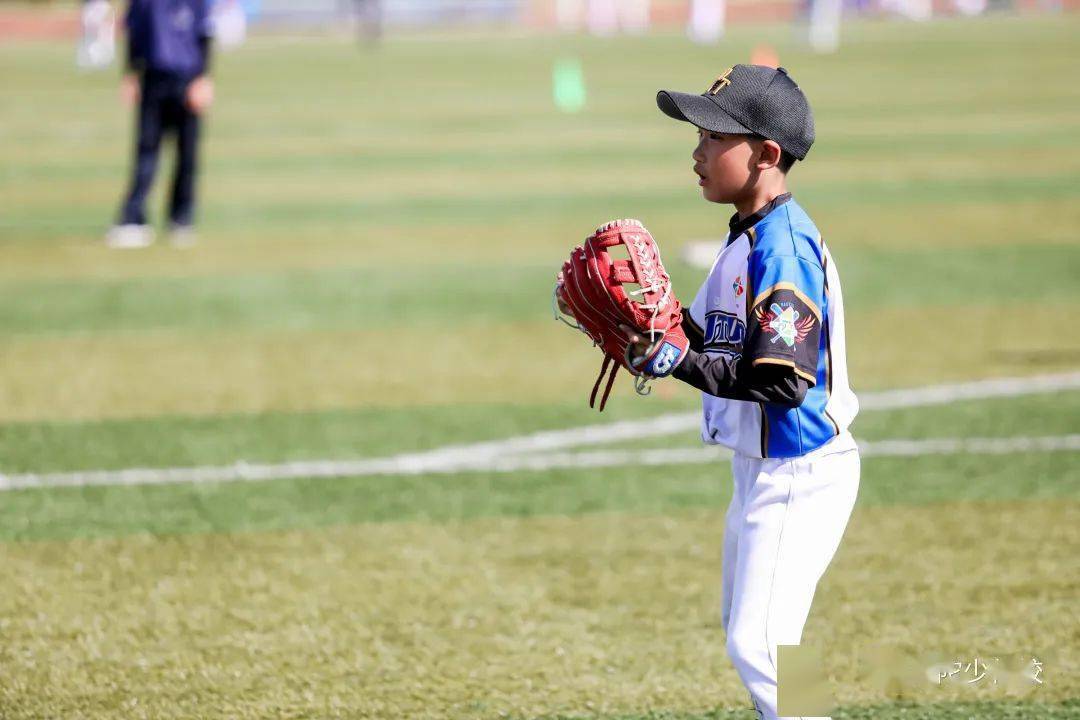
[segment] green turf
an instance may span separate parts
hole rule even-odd
[[[717,623],[722,509],[699,509],[661,514],[592,514],[575,517],[489,518],[457,523],[371,523],[305,531],[211,534],[0,544],[0,606],[5,621],[0,698],[16,717],[71,715],[74,707],[102,717],[128,716],[132,706],[153,717],[314,716],[427,718],[567,715],[618,716],[658,709],[683,712],[746,707],[746,695],[725,655],[722,631]],[[888,698],[930,703],[1021,700],[1048,703],[1076,697],[1077,660],[1070,623],[1078,579],[1060,569],[1074,558],[1078,532],[1067,524],[1076,507],[1060,500],[856,508],[841,549],[819,589],[804,638],[820,645],[837,703],[879,705]],[[874,685],[866,650],[880,644],[906,652],[962,657],[973,654],[1030,653],[1044,660],[1045,685],[1026,685],[1017,699],[992,686],[948,688],[925,683],[898,693]]]
[[[911,23],[849,23],[838,55],[810,55],[784,26],[734,27],[721,47],[691,46],[677,31],[615,41],[539,36],[388,38],[377,51],[357,50],[352,37],[260,38],[215,59],[219,101],[206,125],[198,247],[115,254],[99,243],[125,185],[131,116],[115,104],[115,73],[77,75],[68,43],[4,43],[0,70],[10,102],[0,104],[0,473],[375,456],[698,407],[695,393],[667,386],[645,401],[620,388],[604,417],[582,406],[597,358],[546,318],[552,274],[568,247],[601,220],[640,216],[660,239],[681,297],[687,301],[704,274],[677,259],[687,240],[722,236],[731,209],[702,204],[690,170],[691,132],[655,111],[656,88],[698,89],[761,42],[773,44],[813,101],[819,140],[791,175],[792,189],[821,228],[843,277],[854,387],[861,391],[1080,368],[1080,341],[1069,325],[1080,306],[1080,91],[1076,87],[1078,18],[1071,14]],[[750,717],[715,621],[719,534],[731,479],[725,462],[710,466],[282,481],[270,483],[19,491],[0,496],[0,717],[730,718]],[[1080,717],[1077,694],[1074,572],[1080,453],[866,459],[857,514],[808,622],[808,637],[829,642],[842,708],[835,718],[1029,719]],[[955,644],[960,651],[1056,647],[1046,691],[1021,698],[934,695],[899,699],[853,681],[852,649],[876,639]],[[1080,392],[861,414],[853,430],[866,440],[1064,435],[1080,428]],[[590,98],[583,113],[563,116],[550,104],[550,62],[565,55],[581,59]],[[695,447],[691,432],[649,444]],[[157,183],[151,216],[160,222],[165,182]]]

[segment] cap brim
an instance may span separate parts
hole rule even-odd
[[[657,93],[656,101],[660,110],[672,118],[690,123],[698,127],[713,132],[737,134],[754,134],[751,130],[741,124],[721,109],[716,103],[704,96],[679,92],[662,90]]]

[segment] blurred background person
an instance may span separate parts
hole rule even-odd
[[[620,31],[629,34],[641,35],[649,31],[650,23],[651,5],[650,0],[589,0],[586,9],[586,24],[589,31],[593,36],[604,37],[611,36]]]
[[[840,28],[842,16],[842,0],[810,0],[809,4],[808,25],[808,40],[811,47],[814,51],[824,53],[834,52],[838,49],[840,40]],[[907,3],[924,3],[929,5],[929,0],[898,0]]]
[[[215,45],[215,49],[229,49],[241,46],[245,41],[247,34],[247,13],[240,0],[212,0],[211,15],[210,19],[212,30],[211,34]]]
[[[374,42],[380,39],[383,33],[384,15],[383,0],[337,0],[335,7],[336,14],[342,19],[355,26],[359,40],[363,42]]]
[[[81,32],[77,50],[77,64],[79,68],[87,70],[97,70],[109,67],[113,62],[115,55],[115,13],[110,0],[85,0],[82,6],[80,17]]]
[[[555,18],[556,24],[560,30],[567,32],[574,32],[580,29],[583,10],[583,0],[555,0]]]
[[[590,34],[600,37],[612,36],[618,32],[618,17],[617,0],[589,0],[586,9],[586,24]]]
[[[168,209],[170,240],[180,247],[192,243],[200,117],[213,101],[213,84],[208,74],[211,34],[207,0],[131,0],[126,19],[128,38],[128,63],[121,87],[122,98],[130,107],[137,104],[136,139],[131,184],[121,209],[118,223],[111,228],[106,237],[107,245],[116,248],[143,248],[153,242],[153,234],[147,220],[145,205],[154,178],[161,141],[166,131],[176,135],[178,151]]]
[[[645,34],[650,29],[651,9],[651,0],[619,0],[618,8],[621,28],[625,33],[637,35]]]
[[[726,0],[690,0],[689,22],[687,28],[687,35],[695,42],[704,44],[717,42],[723,35],[726,10]]]
[[[383,19],[382,0],[353,0],[354,11],[358,25],[359,37],[363,40],[370,42],[376,41],[381,38],[382,34]]]

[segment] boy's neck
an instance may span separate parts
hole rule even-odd
[[[788,192],[786,185],[786,177],[781,175],[775,182],[762,183],[751,189],[747,196],[733,203],[738,214],[740,220],[745,219],[780,195]]]

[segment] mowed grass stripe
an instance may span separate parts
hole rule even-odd
[[[501,222],[513,218],[535,221],[556,213],[581,217],[612,215],[613,208],[632,207],[641,215],[659,212],[659,208],[675,206],[680,212],[702,211],[702,204],[687,175],[678,184],[670,183],[646,189],[631,186],[597,190],[583,185],[560,192],[551,190],[496,192],[485,188],[461,198],[443,195],[402,197],[402,192],[383,198],[368,198],[358,189],[355,196],[338,199],[278,197],[264,200],[233,198],[207,199],[201,212],[210,227],[227,230],[239,227],[268,227],[283,222],[303,224],[328,218],[346,220],[362,228],[389,222],[420,226],[441,221],[455,222],[467,217]],[[952,178],[905,179],[901,178],[809,184],[798,188],[801,201],[811,207],[859,206],[866,208],[979,201],[991,196],[999,201],[1052,199],[1064,201],[1080,196],[1080,173],[1070,172],[1050,175],[969,179],[961,183]],[[62,217],[55,214],[56,201],[43,208],[17,206],[6,212],[0,228],[6,235],[25,227],[29,229],[84,227],[95,220],[100,223],[109,217],[110,194],[93,200],[68,202]]]
[[[78,422],[12,423],[0,424],[0,471],[8,474],[120,469],[138,467],[183,467],[230,464],[239,460],[262,463],[326,459],[341,460],[416,452],[447,446],[500,440],[540,432],[635,419],[646,419],[670,412],[696,413],[701,401],[693,394],[665,397],[663,385],[648,400],[624,399],[610,418],[599,416],[578,396],[544,404],[515,402],[368,408],[312,413],[275,413],[194,417],[166,417]],[[1074,432],[1080,419],[1080,392],[1075,391],[955,403],[929,408],[861,412],[853,428],[859,438],[873,441],[897,438],[1052,436]],[[702,445],[697,432],[690,432],[607,447],[696,447]]]
[[[328,134],[315,139],[271,117],[257,128],[242,128],[243,116],[236,116],[233,130],[216,120],[206,141],[210,155],[205,166],[213,177],[228,178],[245,175],[258,185],[266,180],[260,173],[298,172],[334,174],[387,173],[392,177],[408,173],[458,171],[467,176],[493,170],[528,179],[521,166],[507,162],[510,158],[542,171],[558,166],[596,174],[602,167],[653,166],[694,144],[686,126],[671,126],[646,101],[650,88],[636,87],[616,116],[604,117],[592,112],[573,118],[557,115],[545,99],[532,108],[514,102],[514,110],[533,110],[533,121],[515,120],[513,128],[488,126],[493,118],[478,115],[462,127],[444,131],[437,146],[419,148],[409,137],[429,129],[408,118],[372,118],[366,108],[350,119],[370,127],[328,127]],[[928,106],[895,108],[886,116],[878,106],[869,111],[863,104],[840,108],[824,106],[831,132],[815,145],[815,152],[832,161],[808,163],[799,172],[839,179],[837,159],[846,158],[850,170],[872,177],[874,166],[855,161],[869,153],[913,169],[940,169],[956,159],[965,167],[980,163],[991,169],[1017,160],[1021,151],[1033,152],[1036,161],[1050,150],[1075,147],[1080,140],[1080,126],[1067,107],[1072,99],[1054,94],[1035,102],[1011,96],[1009,105],[943,106],[939,100]],[[99,116],[97,125],[80,127],[98,143],[67,159],[53,149],[34,153],[36,138],[12,151],[11,162],[5,166],[0,182],[11,184],[37,180],[116,179],[126,168],[122,137],[113,121]],[[993,157],[973,157],[970,151],[992,142],[1000,148]],[[304,106],[298,110],[298,127],[314,121]],[[1055,169],[1075,169],[1075,158],[1068,154]],[[38,126],[33,130],[55,136],[62,128]],[[276,142],[274,156],[265,154],[265,143]],[[634,153],[627,153],[627,136],[633,136]],[[528,144],[520,143],[521,134],[533,135]],[[997,107],[992,122],[984,113]],[[62,161],[44,165],[43,159]]]
[[[622,75],[606,89],[596,87],[584,112],[573,115],[560,114],[548,95],[550,63],[525,42],[518,51],[528,54],[529,80],[509,75],[491,79],[494,94],[485,105],[463,104],[459,98],[428,92],[429,104],[441,113],[434,127],[432,117],[409,112],[408,97],[395,106],[392,96],[377,105],[343,97],[332,115],[317,116],[310,111],[313,98],[295,94],[264,97],[253,78],[236,78],[240,67],[247,71],[260,64],[248,51],[222,57],[218,79],[229,92],[209,116],[206,142],[222,172],[244,168],[247,159],[260,169],[291,169],[308,157],[323,158],[325,166],[393,170],[430,161],[432,169],[443,169],[455,162],[468,171],[519,149],[523,160],[538,159],[542,168],[552,160],[609,159],[617,163],[634,162],[635,155],[619,156],[611,151],[619,144],[640,144],[644,157],[676,145],[679,126],[665,121],[650,101],[658,88],[679,83],[675,62],[684,48],[665,48],[654,39],[627,40],[643,53],[613,65],[610,55],[583,65],[586,73],[603,72],[635,61],[653,62],[663,75],[654,79]],[[826,122],[820,146],[847,156],[860,147],[904,162],[940,149],[947,156],[1000,137],[1004,156],[1023,146],[1046,150],[1045,132],[1057,133],[1065,147],[1074,147],[1080,127],[1070,111],[1080,100],[1068,86],[1027,84],[1035,92],[1022,93],[1016,73],[1034,72],[1026,62],[994,76],[948,73],[948,66],[939,69],[943,86],[938,93],[926,85],[858,87],[864,98],[849,94],[853,85],[842,88],[840,96],[826,92],[841,86],[828,80],[810,89],[817,118]],[[0,179],[58,178],[106,167],[123,167],[124,127],[131,120],[127,111],[103,100],[115,81],[107,76],[83,76],[77,94],[61,84],[71,77],[56,74],[66,67],[62,45],[56,45],[39,87],[87,106],[87,114],[77,116],[18,117],[17,108],[6,108],[6,135],[23,143],[11,149],[11,164]],[[336,50],[335,66],[327,71],[324,81],[343,90],[357,82],[346,66],[355,59],[354,48],[343,45]],[[268,63],[284,76],[297,72],[286,64],[291,56],[308,60],[313,47],[300,44],[279,51]],[[812,57],[800,65],[800,76],[819,69],[836,77],[831,58]],[[914,146],[907,157],[885,142],[884,134]],[[94,144],[66,160],[61,151],[83,139]],[[878,74],[888,72],[881,56],[864,62]],[[278,140],[277,160],[266,158],[264,142]],[[956,84],[969,83],[982,98],[963,97]],[[683,90],[702,82],[700,67],[683,84]],[[855,83],[866,82],[852,66],[843,70]],[[415,135],[437,130],[441,133],[418,144]],[[52,171],[39,166],[42,159],[62,161]],[[468,85],[463,77],[447,75],[435,79]],[[393,96],[398,90],[382,85],[372,90]],[[252,127],[249,114],[261,112],[263,121]],[[875,97],[875,88],[891,93],[887,98]],[[386,82],[397,82],[398,69],[391,72]],[[321,135],[307,134],[315,126],[325,129]],[[476,95],[479,85],[459,89]],[[229,99],[243,96],[243,107]],[[35,104],[44,98],[28,94]],[[49,138],[58,144],[42,147]]]
[[[153,534],[227,533],[370,523],[428,522],[442,524],[482,517],[576,516],[597,513],[669,513],[687,509],[724,507],[731,495],[730,462],[720,461],[713,464],[639,468],[558,469],[534,472],[378,477],[185,485],[109,486],[27,490],[6,492],[0,514],[0,539],[13,540]],[[859,502],[863,505],[922,505],[958,501],[1007,501],[1080,498],[1080,453],[1062,452],[984,456],[961,455],[891,458],[864,458]]]
[[[625,142],[568,127],[522,147],[505,140],[481,145],[479,139],[458,133],[448,148],[441,146],[418,151],[413,143],[392,138],[376,145],[348,143],[348,153],[327,143],[313,146],[310,141],[281,144],[273,156],[263,153],[264,136],[209,137],[206,170],[210,189],[238,184],[266,184],[284,174],[357,179],[357,173],[388,173],[400,175],[452,171],[460,173],[496,172],[528,178],[515,166],[507,166],[508,153],[531,168],[598,172],[615,167],[640,170],[649,165],[656,171],[682,157],[692,140],[687,136],[681,143],[668,131],[658,132],[659,119],[651,115],[633,130],[655,136],[628,153]],[[882,139],[880,133],[843,126],[815,147],[815,153],[829,158],[829,163],[800,165],[799,176],[810,179],[847,172],[876,177],[879,167],[865,163],[867,153],[890,161],[890,165],[924,170],[951,167],[957,163],[992,167],[1001,163],[1017,163],[1019,153],[1055,151],[1080,144],[1080,131],[1070,114],[1060,113],[1060,98],[1051,98],[1044,108],[1008,109],[1018,127],[981,132],[906,127],[896,131],[912,143],[899,142],[896,133]],[[29,181],[115,180],[128,172],[125,158],[116,155],[70,158],[63,164],[42,164],[37,154],[8,161],[0,178],[16,190]],[[1000,152],[989,158],[972,155],[972,150],[981,149],[992,141]],[[982,115],[984,109],[971,110],[972,119]],[[324,188],[331,193],[339,186]],[[1076,159],[1067,155],[1066,163]]]
[[[464,322],[440,326],[385,323],[364,328],[207,332],[195,339],[190,332],[109,333],[59,336],[16,336],[0,343],[0,422],[92,419],[272,412],[306,412],[358,408],[506,402],[545,403],[587,397],[600,358],[585,338],[548,318],[508,323]],[[901,307],[848,313],[848,359],[857,389],[927,385],[928,379],[943,382],[1047,373],[1075,368],[1080,354],[1080,337],[1062,334],[1060,313],[1072,312],[1072,303],[1046,301],[1003,308],[985,304],[936,307]],[[671,397],[694,398],[698,391],[675,380],[658,384]],[[626,378],[616,387],[613,409],[636,399]]]
[[[637,194],[654,193],[669,199],[676,190],[695,195],[690,155],[696,144],[694,135],[680,127],[661,143],[643,144],[643,154],[628,152],[625,143],[592,143],[622,153],[617,159],[593,158],[572,149],[550,150],[540,161],[504,149],[499,155],[488,148],[488,163],[463,163],[405,156],[388,169],[373,168],[358,159],[351,163],[311,158],[303,168],[263,169],[257,159],[243,160],[230,169],[217,170],[212,163],[206,170],[208,207],[216,208],[215,199],[244,197],[244,205],[266,205],[287,200],[291,206],[310,203],[321,208],[330,203],[351,203],[364,210],[399,208],[401,203],[432,204],[457,202],[495,216],[476,203],[523,204],[523,198],[535,198],[541,203],[560,204],[568,189],[578,191],[604,187],[613,175],[619,176],[618,191]],[[921,200],[913,192],[931,191],[929,202],[956,201],[955,192],[943,192],[945,182],[970,190],[970,199],[979,199],[977,195],[1007,191],[1015,185],[1026,188],[1043,184],[1073,188],[1080,183],[1080,153],[1063,153],[1061,147],[1043,148],[1018,145],[985,157],[969,151],[925,150],[896,159],[880,158],[884,166],[826,155],[820,164],[801,166],[791,180],[816,195],[815,199],[843,195],[876,195],[873,204],[882,205],[887,194],[905,202]],[[117,201],[114,183],[98,183],[88,188],[85,178],[53,178],[49,181],[48,192],[34,182],[12,182],[6,201],[26,214],[38,214],[52,206],[57,197],[79,191],[79,197],[68,201],[71,208],[90,207]],[[1053,172],[1030,172],[1018,176],[1017,167],[1039,168],[1052,165]],[[123,168],[116,167],[112,177],[123,177]],[[353,154],[337,152],[335,158]]]
[[[196,332],[224,330],[370,328],[384,326],[388,319],[402,326],[436,326],[449,329],[461,323],[505,323],[541,320],[551,315],[550,297],[557,260],[534,265],[425,264],[397,270],[379,266],[259,275],[229,275],[102,282],[82,281],[41,281],[0,284],[0,343],[4,335],[86,333],[170,329]],[[981,302],[989,304],[1068,300],[1079,297],[1073,279],[1080,275],[1080,250],[1067,246],[1024,245],[1003,247],[870,250],[847,248],[838,255],[844,271],[843,294],[856,313],[886,306],[927,306],[955,304],[952,312],[963,315],[964,308]],[[688,303],[705,272],[699,269],[686,267],[673,258],[669,268]],[[892,282],[899,275],[910,279],[910,283]]]
[[[726,655],[718,617],[723,510],[713,508],[664,514],[596,514],[580,517],[502,518],[438,525],[426,523],[371,524],[311,531],[1,544],[0,583],[17,591],[0,595],[0,613],[5,619],[2,696],[10,717],[117,715],[136,697],[140,711],[157,718],[292,714],[427,718],[468,717],[632,716],[653,708],[693,715],[714,708],[745,708],[746,695]],[[1044,658],[1046,683],[1021,699],[1048,704],[1076,697],[1079,673],[1062,628],[1069,626],[1078,579],[1067,571],[1079,546],[1075,501],[950,504],[856,509],[839,552],[818,590],[803,641],[821,646],[838,704],[879,705],[887,699],[870,677],[869,651],[879,643],[915,653],[932,652],[955,657],[1025,651]],[[992,688],[945,688],[928,684],[907,698],[922,703],[966,702],[996,697]]]
[[[611,207],[590,218],[548,218],[543,224],[446,222],[419,232],[405,225],[386,224],[373,231],[362,231],[346,221],[326,219],[306,225],[299,242],[297,231],[289,226],[225,231],[201,228],[199,248],[179,254],[165,244],[137,253],[115,253],[100,243],[100,222],[65,231],[29,230],[7,238],[0,275],[5,286],[32,288],[34,282],[108,283],[156,278],[219,277],[230,273],[239,283],[254,275],[288,275],[327,270],[349,272],[348,268],[377,268],[376,278],[412,267],[416,273],[463,263],[511,268],[541,265],[550,268],[567,250],[568,238],[579,238],[601,219],[610,219]],[[810,208],[844,274],[846,289],[849,253],[856,264],[879,256],[862,254],[883,251],[900,263],[908,255],[929,260],[907,279],[921,287],[923,272],[936,273],[938,253],[945,258],[964,258],[962,250],[978,253],[982,248],[1008,246],[1032,247],[1036,253],[1051,252],[1046,246],[1076,247],[1072,228],[1080,227],[1080,203],[1063,204],[1050,199],[1001,204],[989,201],[876,209],[872,216],[842,208]],[[664,249],[665,260],[677,277],[677,289],[694,288],[704,276],[701,270],[680,271],[679,251],[687,240],[723,237],[730,214],[725,207],[700,205],[694,212],[679,213],[668,207],[657,214],[641,215]],[[986,266],[976,255],[953,270],[962,273],[972,266],[995,275],[996,282],[1011,282],[997,266]],[[895,278],[860,300],[873,303],[882,291],[894,292]],[[1054,223],[1030,223],[1030,218],[1052,216]],[[1040,282],[1023,292],[1046,292]],[[1018,272],[1023,274],[1023,258],[1015,258]],[[1062,263],[1073,262],[1063,250]]]

